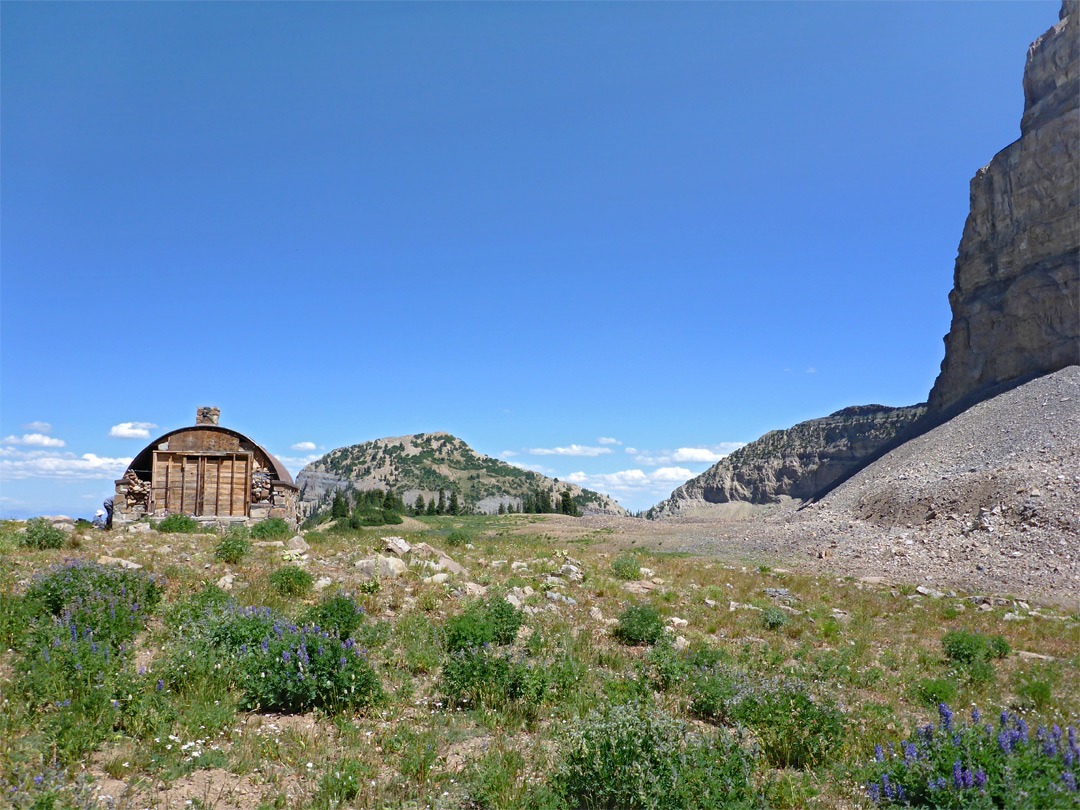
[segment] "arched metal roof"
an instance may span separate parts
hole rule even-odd
[[[249,443],[263,453],[273,467],[275,480],[292,487],[296,489],[296,485],[291,475],[282,463],[272,454],[249,437],[237,431],[217,425],[195,425],[176,429],[164,434],[150,443],[138,454],[134,457],[127,469],[135,471],[149,471],[152,460],[152,455],[159,445],[173,435],[182,432],[206,430],[227,433]]]

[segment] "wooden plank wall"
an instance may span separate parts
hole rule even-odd
[[[156,451],[153,462],[153,507],[155,511],[176,512],[198,516],[246,516],[248,512],[251,463],[251,453],[231,453],[204,455]]]

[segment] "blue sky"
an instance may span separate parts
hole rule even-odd
[[[445,429],[482,451],[608,492],[632,509],[646,508],[736,444],[855,403],[909,404],[926,399],[942,358],[953,266],[974,172],[1018,135],[1027,44],[1056,22],[1059,3],[2,3],[2,13],[0,225],[0,514],[91,514],[146,439],[192,422],[197,405],[219,405],[223,424],[243,431],[298,468],[325,450],[379,437]]]

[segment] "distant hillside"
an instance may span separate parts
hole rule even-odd
[[[557,481],[475,452],[463,441],[447,433],[438,432],[380,439],[333,450],[301,470],[296,479],[303,501],[326,504],[336,490],[354,489],[358,490],[391,489],[410,506],[420,494],[427,500],[438,496],[438,490],[456,491],[463,505],[478,512],[495,513],[500,504],[520,508],[525,497],[541,489],[559,494],[568,490],[579,510],[585,514],[629,515],[627,511],[611,498],[568,482]]]
[[[777,503],[785,496],[798,499],[808,499],[853,470],[861,462],[905,431],[926,412],[926,405],[897,408],[878,405],[854,406],[837,411],[829,416],[800,423],[786,430],[772,431],[727,456],[705,472],[676,489],[669,498],[649,510],[647,518],[673,517],[706,510],[714,505],[736,502],[760,504]]]

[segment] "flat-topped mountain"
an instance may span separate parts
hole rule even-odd
[[[649,510],[647,518],[672,517],[706,511],[713,505],[735,502],[766,504],[779,502],[782,498],[809,499],[848,473],[873,454],[905,432],[927,411],[924,404],[900,408],[874,405],[848,407],[826,417],[803,422],[785,430],[772,431],[723,458],[708,470],[676,489],[669,498]]]
[[[438,497],[438,491],[456,492],[463,506],[479,512],[495,513],[501,505],[520,509],[525,499],[541,491],[559,496],[568,490],[579,511],[585,514],[630,515],[623,507],[609,497],[564,481],[558,481],[476,452],[463,441],[445,432],[436,432],[380,439],[333,450],[301,470],[296,479],[302,501],[324,503],[338,490],[391,490],[411,506],[419,494],[426,500]]]

